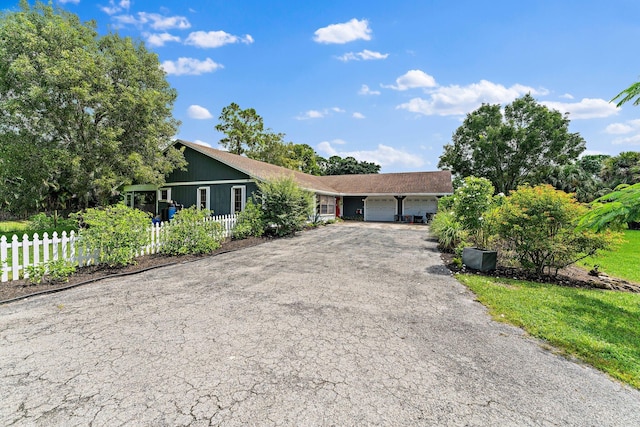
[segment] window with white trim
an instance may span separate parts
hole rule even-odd
[[[246,197],[246,186],[233,186],[231,189],[231,213],[235,213],[243,211],[245,207]]]
[[[198,209],[203,209],[210,210],[210,187],[199,187],[197,190],[197,203]]]
[[[162,189],[158,189],[158,193],[157,198],[159,202],[169,202],[172,200],[171,197],[171,188],[160,188]]]
[[[325,214],[335,214],[335,198],[336,197],[332,196],[318,195],[319,200],[319,204],[318,213],[322,215]]]

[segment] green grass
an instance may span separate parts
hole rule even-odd
[[[613,251],[605,251],[595,257],[591,257],[581,261],[577,265],[590,270],[595,265],[599,265],[599,271],[603,272],[611,276],[623,279],[633,282],[640,283],[640,230],[626,230],[624,234],[624,243]]]
[[[456,278],[473,291],[481,303],[488,307],[495,320],[507,322],[522,328],[532,335],[548,342],[566,354],[574,356],[640,390],[640,314],[640,295],[621,292],[567,288],[552,285],[473,275],[459,274]]]
[[[13,234],[17,234],[28,230],[28,221],[0,221],[0,235],[7,235],[7,238],[11,238]]]

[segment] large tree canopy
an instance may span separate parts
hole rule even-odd
[[[585,140],[577,133],[568,132],[569,119],[559,112],[538,104],[532,96],[527,94],[505,107],[503,112],[500,105],[484,104],[476,110],[468,114],[463,123],[453,135],[451,144],[445,145],[443,154],[440,158],[439,167],[451,169],[457,179],[469,176],[483,177],[490,180],[498,192],[507,193],[521,184],[527,183],[534,184],[538,183],[550,168],[567,164],[576,160],[578,156],[585,148]]]
[[[169,171],[184,165],[184,158],[175,150],[163,151],[176,133],[178,124],[171,112],[176,93],[169,85],[156,55],[146,50],[144,44],[113,34],[98,36],[93,22],[81,23],[78,16],[39,2],[31,8],[26,0],[21,0],[19,11],[0,14],[0,184],[0,209],[22,214],[42,209],[75,208],[107,203],[125,185],[132,183],[161,184]]]
[[[228,106],[224,107],[219,118],[220,123],[214,128],[225,135],[218,143],[234,154],[244,155],[249,158],[315,175],[333,175],[378,173],[381,167],[373,162],[359,161],[352,157],[341,158],[340,156],[332,156],[327,160],[321,157],[308,144],[295,144],[284,140],[285,134],[273,132],[269,127],[265,129],[263,119],[253,108],[243,109],[236,103],[232,103]]]

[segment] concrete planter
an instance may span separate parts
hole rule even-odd
[[[464,248],[463,251],[462,258],[463,264],[472,269],[483,271],[495,270],[497,261],[497,252],[495,251],[485,250],[477,248]]]

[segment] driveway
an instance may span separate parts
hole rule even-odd
[[[0,306],[0,425],[191,425],[310,425],[426,425],[623,426],[640,425],[640,393],[616,382],[596,370],[554,354],[516,328],[493,322],[471,293],[446,271],[425,226],[349,223],[325,227],[236,252],[118,279],[111,279],[60,293]]]

